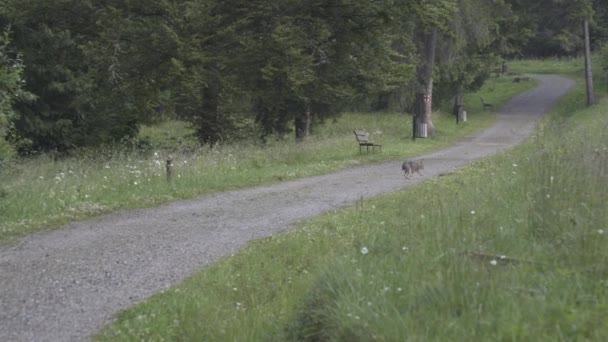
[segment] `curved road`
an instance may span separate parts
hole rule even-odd
[[[496,125],[454,146],[425,156],[425,176],[404,180],[398,161],[360,167],[322,176],[303,179],[270,186],[221,193],[192,200],[177,202],[150,209],[114,213],[86,221],[72,223],[59,230],[29,235],[13,246],[0,246],[0,341],[85,341],[111,320],[113,315],[180,281],[200,268],[237,251],[249,241],[285,230],[293,223],[335,208],[348,205],[361,198],[398,190],[510,147],[520,142],[532,133],[539,118],[545,113],[574,85],[573,81],[555,76],[538,76],[541,85],[512,99],[499,113]]]

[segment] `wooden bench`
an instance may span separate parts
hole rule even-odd
[[[482,109],[484,110],[487,109],[491,109],[493,108],[493,104],[485,102],[483,98],[484,97],[480,97],[482,105]]]
[[[373,143],[369,141],[369,133],[365,131],[361,130],[355,130],[354,133],[356,138],[359,145],[360,154],[362,154],[362,150],[364,146],[368,154],[370,146],[372,148],[372,152],[374,152],[376,147],[378,147],[381,152],[382,146],[383,145]]]

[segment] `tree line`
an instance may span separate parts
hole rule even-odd
[[[592,44],[597,46],[608,37],[608,4],[600,0],[281,0],[5,0],[0,12],[0,160],[17,152],[24,155],[41,151],[68,151],[75,148],[129,141],[136,136],[139,125],[171,118],[191,121],[201,144],[210,144],[255,135],[263,139],[293,132],[298,140],[309,134],[311,124],[330,118],[345,109],[412,110],[417,94],[425,94],[434,101],[448,100],[480,87],[502,58],[522,56],[535,57],[574,55],[580,53],[583,42],[581,24],[583,19],[591,22]],[[431,103],[420,115],[432,132]]]

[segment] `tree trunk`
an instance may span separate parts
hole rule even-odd
[[[453,115],[455,116],[457,124],[463,121],[463,105],[464,107],[463,98],[463,93],[464,93],[462,85],[459,85],[458,88],[457,93],[454,99]]]
[[[416,100],[412,124],[413,124],[413,130],[412,139],[414,140],[417,138],[425,138],[429,136],[429,128],[428,123],[424,121],[424,117],[426,110],[430,101],[428,94],[420,92],[416,94]]]
[[[595,100],[594,91],[592,70],[591,61],[590,36],[589,38],[589,24],[588,20],[584,20],[583,26],[585,46],[585,77],[586,81],[587,103],[588,106],[595,104]]]
[[[432,120],[432,104],[433,82],[433,71],[435,59],[435,55],[437,36],[437,29],[433,29],[429,32],[424,32],[419,35],[420,42],[419,51],[422,60],[417,69],[417,76],[420,89],[420,93],[424,93],[425,96],[424,101],[424,111],[418,117],[419,123],[422,124],[422,123],[426,124],[428,136],[434,136],[434,126]]]
[[[296,142],[302,142],[310,135],[311,117],[310,109],[308,108],[303,114],[296,116],[295,120],[295,124]]]

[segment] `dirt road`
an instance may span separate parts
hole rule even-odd
[[[85,341],[111,320],[113,315],[178,282],[202,267],[239,250],[249,241],[288,229],[293,223],[335,208],[348,205],[361,198],[399,190],[519,143],[533,132],[537,121],[563,95],[574,85],[573,81],[554,76],[538,76],[541,86],[514,98],[500,110],[495,126],[449,148],[425,156],[425,177],[417,176],[405,182],[400,169],[400,161],[390,162],[351,169],[328,175],[303,179],[270,186],[228,192],[170,204],[155,208],[110,214],[88,221],[72,223],[60,230],[34,234],[23,239],[14,246],[0,247],[0,341]]]

